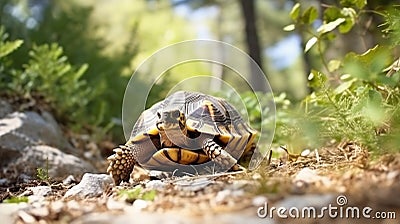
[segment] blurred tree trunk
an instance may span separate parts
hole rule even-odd
[[[224,80],[224,70],[223,66],[217,63],[211,63],[211,69],[212,73],[215,78],[211,79],[210,88],[213,91],[221,91],[222,87],[222,83],[221,80]],[[223,41],[223,36],[224,36],[222,27],[223,25],[223,21],[222,8],[220,5],[216,4],[218,8],[218,13],[216,22],[217,28],[217,37],[219,41]],[[224,49],[222,45],[218,45],[219,47],[218,52],[222,53],[221,54],[222,61],[224,61]]]
[[[261,48],[259,42],[258,34],[256,25],[256,21],[255,0],[239,0],[240,2],[243,17],[245,26],[246,43],[247,43],[248,52],[250,56],[258,65],[262,69]],[[257,91],[266,91],[266,90],[260,77],[257,77],[257,67],[250,65],[250,72],[251,70],[250,80],[251,86]]]

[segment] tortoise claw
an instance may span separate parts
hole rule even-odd
[[[224,149],[211,139],[206,139],[203,145],[203,149],[207,156],[214,162],[223,169],[227,169],[226,170],[230,169],[237,164],[237,160],[233,157],[226,151]]]
[[[108,157],[109,165],[107,169],[107,173],[109,173],[114,180],[115,184],[117,185],[121,183],[123,181],[129,181],[130,175],[136,163],[134,159],[133,155],[130,149],[126,146],[122,147],[121,146],[119,147],[114,149],[115,154]]]

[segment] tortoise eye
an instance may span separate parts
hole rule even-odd
[[[172,116],[175,118],[179,118],[180,116],[180,112],[181,111],[177,110],[173,112]]]

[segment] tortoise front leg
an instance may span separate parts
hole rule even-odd
[[[207,156],[214,162],[223,169],[228,169],[235,168],[237,163],[237,160],[233,157],[219,145],[214,141],[212,139],[208,139],[204,141],[203,145],[203,149]]]
[[[132,153],[130,149],[126,145],[122,145],[112,150],[116,153],[107,158],[109,162],[109,167],[107,168],[107,172],[111,175],[114,180],[116,185],[119,185],[121,181],[123,181],[128,182],[130,178],[130,175],[133,170],[134,166],[136,163]]]

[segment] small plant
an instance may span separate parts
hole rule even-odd
[[[120,198],[124,198],[126,202],[132,202],[138,199],[149,201],[153,201],[155,199],[156,195],[157,192],[155,190],[145,191],[144,190],[142,187],[139,186],[132,189],[124,189],[119,191],[118,194],[118,195]]]
[[[23,43],[23,41],[21,40],[8,41],[8,35],[5,31],[4,27],[0,25],[0,89],[7,89],[9,83],[12,78],[10,72],[10,66],[11,62],[6,56],[10,54],[19,48]]]
[[[19,203],[28,202],[28,197],[26,196],[19,197],[17,196],[13,196],[13,197],[3,200],[3,203]]]
[[[14,51],[20,47],[23,43],[23,41],[21,40],[7,41],[8,35],[5,31],[4,27],[0,26],[0,58],[2,58],[6,56]]]
[[[46,166],[45,168],[41,167],[40,167],[36,169],[37,173],[36,175],[40,180],[48,182],[50,180],[49,173],[49,167],[48,158],[46,158]]]

